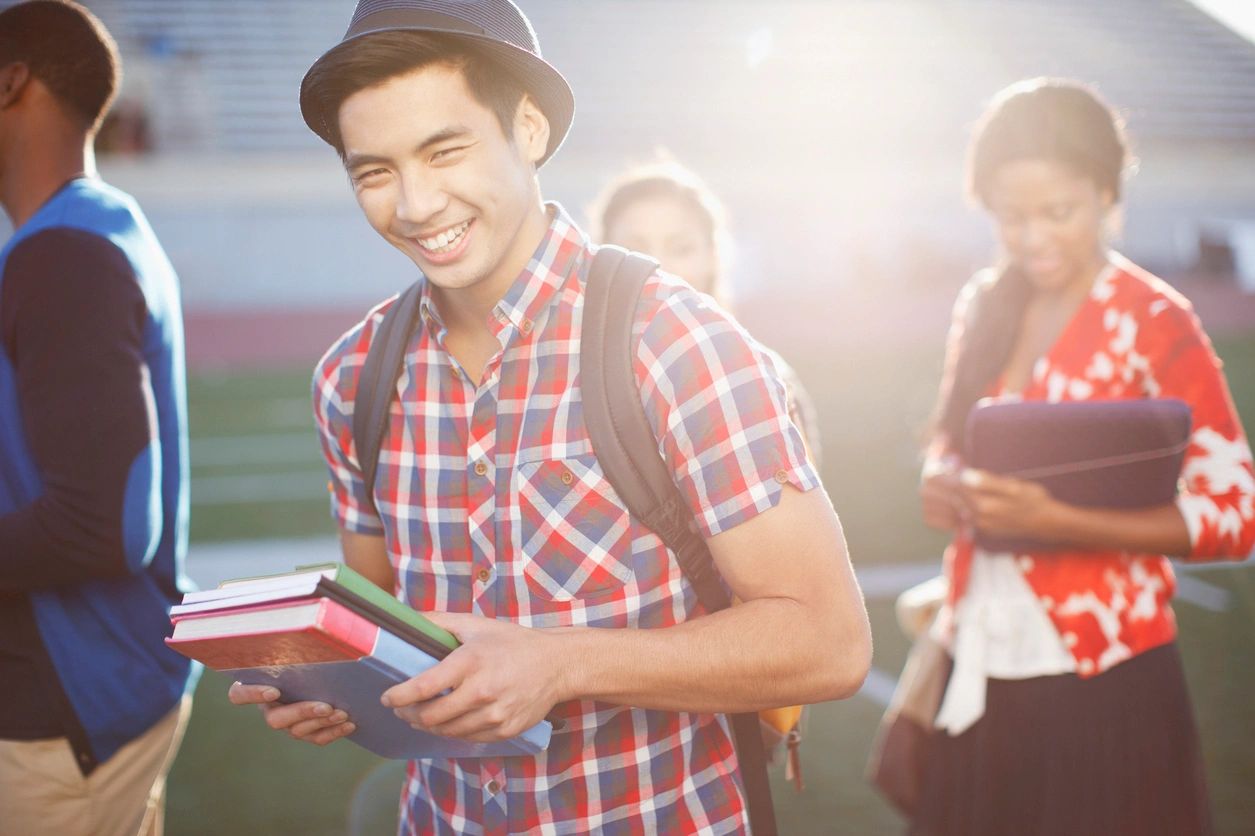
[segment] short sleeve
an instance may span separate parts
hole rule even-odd
[[[644,408],[660,442],[660,449],[703,534],[710,538],[776,506],[786,483],[804,492],[819,486],[819,478],[808,459],[801,434],[788,415],[785,384],[769,353],[711,300],[670,277],[656,276],[645,285],[637,323],[638,343],[636,367]]]
[[[369,343],[363,324],[343,336],[322,358],[315,370],[312,387],[313,407],[321,449],[329,470],[329,491],[332,516],[342,529],[359,534],[383,536],[384,529],[368,493],[357,458],[352,430],[354,401],[358,377]]]

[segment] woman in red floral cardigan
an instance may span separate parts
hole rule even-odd
[[[998,95],[976,128],[969,156],[970,191],[992,217],[1005,257],[1001,267],[978,274],[960,293],[949,340],[935,432],[920,487],[926,523],[956,534],[944,564],[950,592],[932,631],[948,648],[952,662],[918,809],[910,828],[912,834],[1173,834],[1210,834],[1212,824],[1197,735],[1175,639],[1171,555],[1191,560],[1242,559],[1255,548],[1255,470],[1218,358],[1185,297],[1107,247],[1106,231],[1120,203],[1127,148],[1120,121],[1092,90],[1074,82],[1041,79],[1015,85]],[[990,395],[1045,401],[1177,397],[1192,407],[1193,425],[1178,497],[1172,504],[1135,510],[1084,508],[1057,501],[1037,484],[963,468],[963,424],[975,400]],[[994,553],[973,545],[972,530],[1069,544],[1067,550],[1028,554]]]

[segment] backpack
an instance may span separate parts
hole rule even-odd
[[[643,409],[633,368],[632,327],[644,283],[658,268],[656,261],[614,246],[599,247],[587,278],[580,353],[580,373],[585,421],[595,454],[606,477],[634,518],[654,532],[670,548],[703,607],[710,613],[732,605],[706,543],[694,527],[692,515],[658,450],[658,443]],[[421,283],[415,283],[389,308],[374,335],[359,377],[353,420],[353,436],[368,496],[373,496],[379,454],[406,347],[417,324]],[[758,836],[773,836],[777,833],[768,777],[763,725],[773,726],[778,734],[788,734],[791,766],[796,769],[797,707],[764,711],[762,720],[757,712],[729,715],[752,832]]]

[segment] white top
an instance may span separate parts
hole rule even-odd
[[[1076,663],[1036,595],[1026,581],[1014,555],[1009,553],[991,553],[977,548],[973,555],[970,578],[964,595],[955,608],[953,641],[946,636],[933,636],[949,646],[954,662],[954,667],[935,722],[936,727],[956,736],[969,728],[985,713],[986,678],[1013,680],[1075,672]]]

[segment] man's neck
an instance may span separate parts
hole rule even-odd
[[[5,156],[4,168],[0,175],[0,202],[15,229],[22,226],[67,182],[79,176],[95,176],[96,170],[92,139],[79,133],[54,130],[46,132],[34,130],[13,138],[13,145]]]
[[[447,328],[445,347],[477,386],[491,358],[500,350],[500,345],[489,326],[489,319],[493,309],[519,280],[532,255],[548,230],[550,219],[545,207],[537,201],[535,209],[527,214],[508,253],[492,276],[467,288],[450,290],[433,287],[433,297]]]
[[[548,211],[538,200],[533,210],[528,212],[512,242],[510,249],[493,274],[469,287],[452,290],[433,287],[433,296],[446,326],[453,332],[487,331],[489,318],[495,306],[505,297],[520,278],[529,261],[547,232],[551,221]]]

